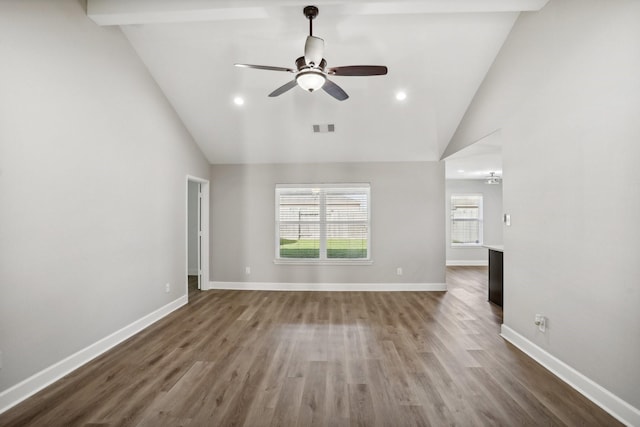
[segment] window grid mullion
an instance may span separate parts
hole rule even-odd
[[[327,232],[326,209],[326,192],[321,190],[320,195],[320,213],[319,217],[320,223],[320,252],[319,257],[322,261],[327,259]]]

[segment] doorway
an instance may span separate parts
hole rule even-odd
[[[186,285],[186,292],[189,299],[199,291],[208,289],[209,273],[208,263],[209,245],[209,181],[191,176],[187,176],[186,201]]]
[[[445,204],[446,220],[445,227],[447,239],[446,248],[446,266],[488,266],[488,250],[484,245],[503,245],[502,170],[502,137],[500,129],[496,131],[444,159],[445,163]],[[455,224],[465,229],[475,223],[475,228],[469,236],[456,234],[453,229]],[[463,205],[457,205],[452,199],[456,195],[474,195],[472,198],[463,198]],[[481,195],[481,202],[473,199]],[[470,209],[471,205],[475,205],[476,209]]]

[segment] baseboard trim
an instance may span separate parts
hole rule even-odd
[[[446,266],[488,266],[488,260],[447,260],[446,262]]]
[[[640,409],[634,407],[611,392],[538,346],[512,329],[502,324],[501,329],[501,336],[528,355],[569,385],[624,424],[631,426],[640,426]]]
[[[290,283],[282,282],[278,283],[270,282],[230,282],[210,281],[208,289],[247,290],[286,291],[447,291],[446,283],[296,283]]]
[[[189,301],[185,295],[143,317],[106,337],[37,373],[19,383],[0,393],[0,414],[14,406],[95,358],[181,307]]]

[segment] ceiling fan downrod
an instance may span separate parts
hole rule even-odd
[[[309,30],[310,36],[313,36],[313,31],[312,22],[317,16],[319,12],[317,7],[315,6],[306,6],[303,10],[304,15],[309,19]]]

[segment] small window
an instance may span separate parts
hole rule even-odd
[[[469,195],[453,194],[451,198],[451,246],[456,247],[475,246],[479,246],[483,245],[482,195]]]
[[[370,233],[370,208],[369,203],[370,189],[368,184],[354,184],[345,186],[313,185],[302,186],[276,185],[276,261],[340,262],[349,261],[366,261],[370,259],[369,237]]]

